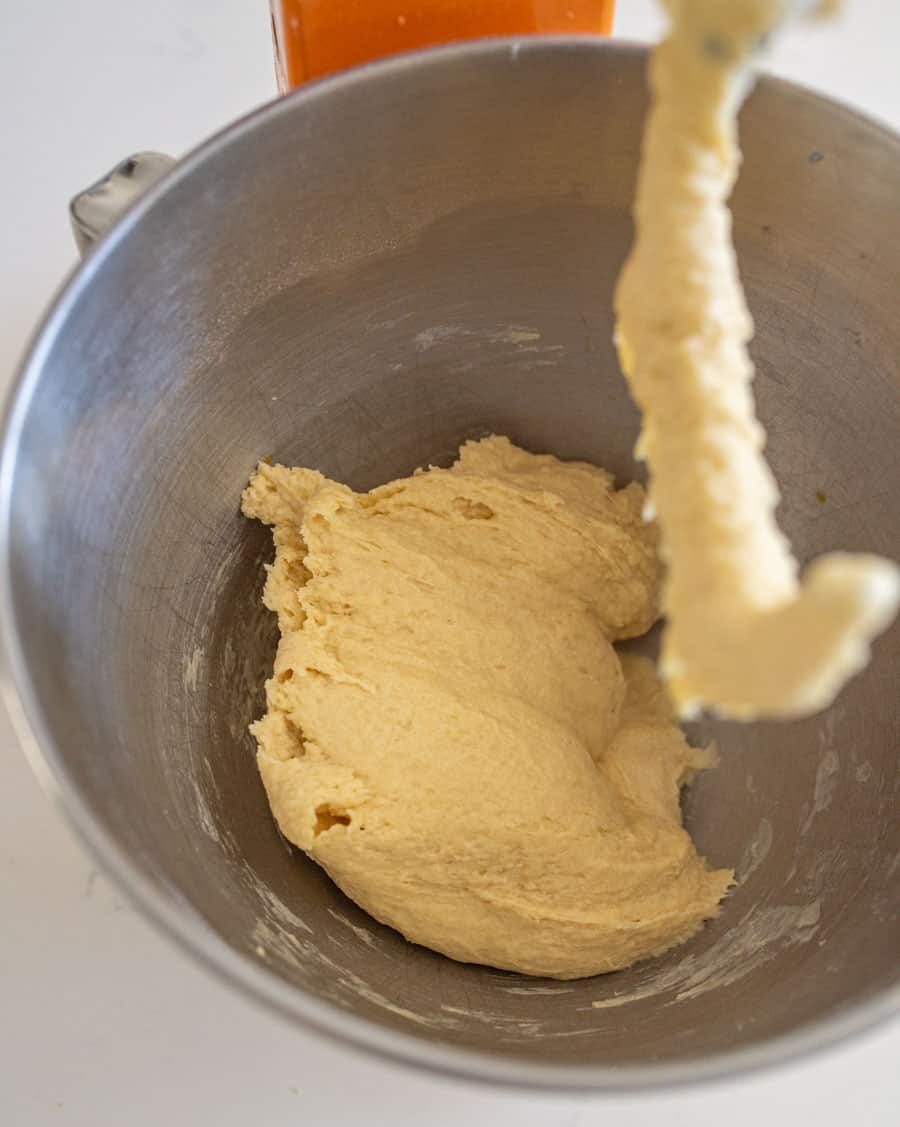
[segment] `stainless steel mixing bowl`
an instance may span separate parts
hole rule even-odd
[[[898,628],[879,641],[871,666],[826,714],[801,723],[703,726],[720,744],[723,762],[688,791],[685,817],[711,863],[738,867],[739,882],[720,916],[688,945],[625,972],[573,983],[538,981],[446,960],[375,924],[275,832],[255,767],[247,724],[260,713],[277,628],[259,602],[270,535],[238,514],[239,494],[260,457],[311,466],[363,490],[428,461],[447,461],[462,439],[498,430],[531,449],[593,460],[630,479],[637,421],[610,347],[612,286],[631,236],[629,213],[645,100],[643,52],[592,41],[476,43],[392,60],[309,87],[250,116],[190,155],[103,240],[61,294],[28,355],[8,414],[2,465],[2,608],[11,666],[43,772],[100,860],[153,918],[225,980],[299,1023],[403,1060],[497,1082],[600,1090],[691,1080],[785,1059],[886,1018],[899,1004]],[[834,545],[900,556],[899,140],[875,124],[805,91],[766,79],[742,115],[746,162],[735,202],[735,233],[756,326],[757,396],[784,499],[780,515],[803,560]]]

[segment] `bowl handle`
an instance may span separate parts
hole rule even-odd
[[[108,230],[134,201],[169,171],[175,163],[175,158],[156,152],[142,152],[130,156],[93,184],[72,199],[69,206],[71,223],[76,242],[82,255],[86,254],[97,240]]]

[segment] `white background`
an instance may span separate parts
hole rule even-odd
[[[707,1089],[638,1098],[579,1099],[498,1093],[398,1070],[295,1030],[234,996],[168,945],[103,878],[42,795],[0,712],[0,1122],[7,1127],[58,1125],[153,1127],[307,1124],[435,1125],[491,1123],[497,1127],[625,1127],[662,1122],[712,1127],[791,1123],[813,1117],[827,1127],[860,1119],[871,1127],[900,1124],[900,1024],[781,1071]],[[68,197],[133,150],[156,149],[177,154],[274,94],[266,0],[0,0],[0,385],[5,387],[30,331],[59,281],[76,259],[65,213]],[[793,34],[771,61],[772,69],[841,97],[900,127],[900,6],[892,0],[848,0],[851,11],[841,27]],[[618,34],[635,39],[652,38],[661,24],[651,0],[619,0]]]

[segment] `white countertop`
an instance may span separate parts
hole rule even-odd
[[[488,1124],[498,1127],[627,1127],[638,1124],[747,1127],[809,1118],[826,1127],[859,1120],[872,1127],[900,1123],[900,1023],[789,1069],[715,1087],[639,1098],[578,1099],[497,1093],[407,1072],[351,1053],[272,1018],[212,980],[156,933],[101,876],[41,792],[0,712],[0,1122],[6,1126],[162,1127],[315,1124],[429,1125]],[[177,154],[275,93],[265,0],[162,0],[141,4],[117,0],[7,0],[0,39],[0,118],[2,249],[0,256],[0,385],[5,387],[31,328],[75,257],[66,211],[68,197],[133,150],[153,148]],[[847,0],[851,10],[843,26],[793,35],[772,61],[772,69],[844,99],[900,128],[900,6],[890,0]],[[637,39],[652,37],[660,24],[651,0],[619,0],[618,34]]]

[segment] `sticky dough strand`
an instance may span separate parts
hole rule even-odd
[[[900,594],[897,566],[874,555],[828,554],[812,564],[798,583],[796,561],[774,518],[779,491],[762,453],[765,435],[756,419],[751,388],[753,368],[746,346],[754,331],[738,274],[727,204],[739,166],[736,114],[749,85],[751,60],[791,6],[781,0],[667,0],[673,26],[650,63],[654,101],[646,127],[635,209],[636,241],[618,284],[616,341],[622,366],[644,418],[638,452],[652,470],[652,502],[661,527],[663,555],[669,569],[662,600],[668,620],[660,666],[681,716],[691,716],[704,707],[733,718],[806,715],[827,706],[849,678],[867,663],[871,639],[894,619]]]

